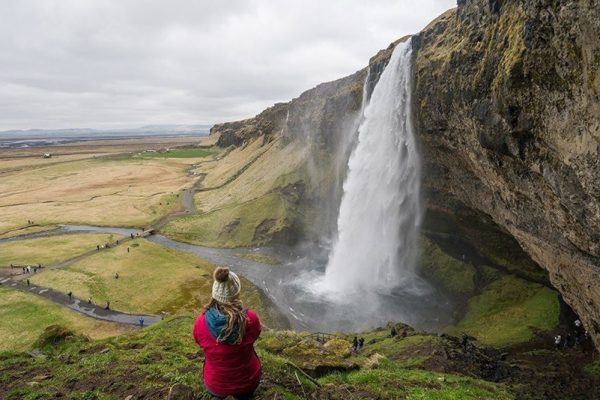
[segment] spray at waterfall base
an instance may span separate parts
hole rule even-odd
[[[284,267],[275,289],[268,293],[293,316],[292,324],[301,329],[326,331],[366,329],[384,325],[389,321],[403,322],[421,329],[436,330],[452,323],[451,305],[415,272],[418,250],[419,228],[422,216],[420,193],[420,164],[411,112],[412,76],[412,46],[410,40],[396,46],[386,67],[383,71],[361,116],[357,143],[350,156],[337,223],[337,237],[330,248],[314,249],[306,256]]]

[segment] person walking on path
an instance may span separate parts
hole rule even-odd
[[[127,248],[127,253],[131,252],[130,251],[130,249],[128,246]]]
[[[114,277],[115,279],[119,279],[119,274],[120,273],[116,272]]]
[[[211,301],[204,306],[203,310],[194,323],[193,336],[198,345],[203,349],[205,358],[203,373],[203,381],[208,392],[217,399],[223,399],[231,395],[237,400],[252,399],[259,384],[262,373],[261,363],[254,349],[254,344],[261,332],[261,324],[258,316],[253,310],[244,308],[239,298],[241,284],[238,276],[225,267],[220,267],[215,270]]]
[[[71,301],[72,299],[72,291],[71,291],[67,294],[69,298]]]
[[[363,348],[365,339],[362,337],[361,337],[358,342],[358,349],[361,350]]]
[[[105,308],[105,310],[110,310],[110,302],[111,301],[107,300]]]
[[[97,251],[101,250],[100,249],[100,247],[98,244],[97,246]]]
[[[88,304],[90,304],[90,305],[94,303],[92,303],[92,299],[90,296],[88,299]]]
[[[26,281],[27,286],[30,286],[30,281],[28,278]]]
[[[358,348],[358,338],[355,336],[353,340],[353,348],[352,346],[353,352],[357,352]]]
[[[139,324],[142,329],[144,325],[144,323],[145,321],[143,317],[142,316],[139,320]]]

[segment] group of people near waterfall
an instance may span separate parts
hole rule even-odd
[[[352,343],[352,351],[355,353],[362,349],[364,347],[364,343],[365,339],[363,337],[359,338],[358,338],[355,336]]]
[[[584,346],[584,342],[589,339],[589,334],[583,325],[580,319],[576,319],[573,323],[572,328],[565,335],[559,334],[555,335],[554,340],[554,345],[557,350],[565,349],[573,347],[580,347],[585,350]]]

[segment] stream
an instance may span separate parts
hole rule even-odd
[[[313,292],[305,283],[324,273],[330,248],[326,246],[308,245],[293,247],[236,248],[232,249],[214,248],[179,242],[156,233],[144,238],[148,240],[166,247],[191,253],[218,265],[227,265],[235,272],[245,277],[264,292],[272,302],[289,321],[292,328],[297,330],[326,332],[347,331],[356,331],[384,325],[386,321],[401,321],[420,329],[436,331],[452,322],[451,303],[436,294],[430,293],[426,296],[419,296],[400,290],[372,294],[368,297],[357,295],[358,300],[354,303],[335,303],[319,295],[317,291]],[[57,229],[8,239],[0,239],[0,243],[36,237],[82,233],[111,233],[126,236],[142,232],[136,228],[106,227],[83,225],[59,225]],[[261,263],[244,258],[239,255],[253,253],[268,254],[280,260],[282,264],[274,265]],[[138,320],[135,318],[121,317],[113,318],[109,315],[99,315],[98,311],[94,311],[97,315],[90,316],[120,322],[118,318],[126,318],[129,324]],[[73,302],[69,307],[89,315],[78,303]]]

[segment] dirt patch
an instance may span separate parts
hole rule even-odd
[[[232,233],[236,230],[237,230],[240,225],[241,221],[239,218],[237,218],[227,224],[223,229],[223,235],[227,235]]]
[[[268,219],[264,220],[256,227],[253,240],[256,241],[262,241],[268,239],[268,236],[270,231],[275,225],[277,221],[274,219]]]

